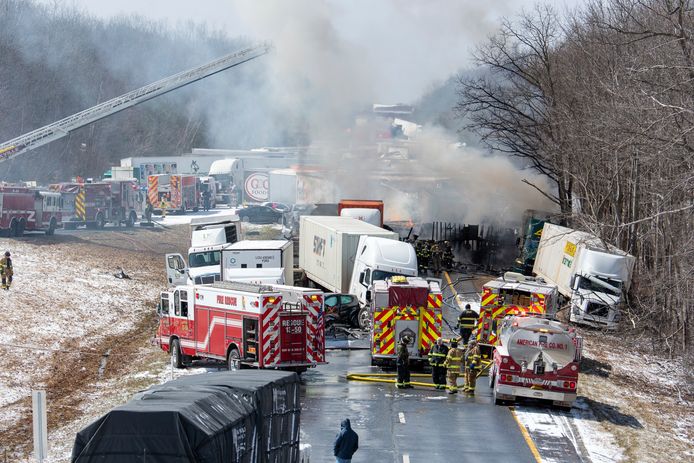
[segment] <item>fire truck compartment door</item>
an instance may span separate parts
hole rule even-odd
[[[403,337],[408,336],[413,341],[408,344],[408,350],[411,356],[418,356],[418,351],[419,341],[418,337],[419,331],[419,320],[396,320],[395,333],[395,340],[398,345]]]
[[[306,314],[280,314],[280,362],[306,362]]]
[[[187,282],[187,270],[184,258],[181,254],[174,253],[170,254],[166,254],[166,270],[168,283],[171,285],[185,285]]]

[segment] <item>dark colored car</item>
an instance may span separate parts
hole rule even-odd
[[[237,209],[236,213],[240,218],[242,222],[248,222],[258,224],[282,223],[283,216],[282,212],[276,210],[270,207],[257,205],[250,205]]]
[[[348,294],[341,294],[329,293],[325,295],[324,301],[326,322],[327,324],[334,323],[348,325],[354,328],[359,328],[364,329],[368,327],[369,323],[369,314],[367,309],[361,309],[355,296]]]

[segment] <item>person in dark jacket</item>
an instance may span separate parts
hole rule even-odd
[[[471,309],[470,304],[466,304],[464,309],[459,316],[457,326],[459,330],[462,345],[467,347],[472,332],[476,325],[479,317],[478,313]]]
[[[446,369],[443,365],[449,350],[442,338],[438,338],[436,342],[432,347],[429,353],[429,361],[432,367],[432,379],[436,389],[446,389]]]
[[[344,419],[341,423],[341,431],[336,437],[334,445],[334,455],[336,458],[336,463],[350,463],[353,455],[358,450],[358,435],[351,427],[350,419]]]
[[[408,336],[403,337],[398,345],[397,352],[397,358],[396,365],[397,373],[396,388],[400,389],[413,388],[413,387],[410,383],[409,358],[409,353],[407,345],[412,341]]]

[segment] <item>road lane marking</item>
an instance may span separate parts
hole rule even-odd
[[[410,459],[408,454],[403,454],[403,463],[410,463]]]
[[[444,276],[454,296],[454,299],[457,305],[460,309],[461,310],[463,310],[463,306],[461,301],[460,300],[458,293],[454,286],[450,277],[447,271],[444,271]]]
[[[400,423],[405,424],[406,424],[405,416],[403,412],[399,412],[398,415]]]
[[[540,454],[531,437],[524,425],[520,421],[517,416],[513,407],[510,407],[510,411],[520,430],[522,434],[524,439],[537,463],[542,463],[542,460]]]

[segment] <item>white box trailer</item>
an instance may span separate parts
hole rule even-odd
[[[243,240],[227,246],[221,251],[221,276],[223,281],[237,281],[244,273],[261,276],[265,273],[274,280],[279,275],[267,269],[281,269],[281,273],[284,284],[293,285],[293,242],[285,240]]]
[[[543,229],[534,265],[533,273],[558,286],[559,292],[571,303],[570,321],[597,327],[616,328],[620,317],[619,308],[623,301],[623,295],[629,288],[635,261],[635,257],[608,244],[588,233],[571,229],[557,225],[546,223]]]
[[[398,234],[350,217],[328,216],[301,216],[301,230],[299,244],[299,265],[305,272],[308,278],[322,287],[332,292],[343,293],[349,292],[359,241],[362,236],[379,237],[399,241]]]
[[[269,197],[269,201],[287,204],[296,204],[298,201],[297,172],[291,169],[281,169],[277,170],[269,171],[269,182],[270,188]]]

